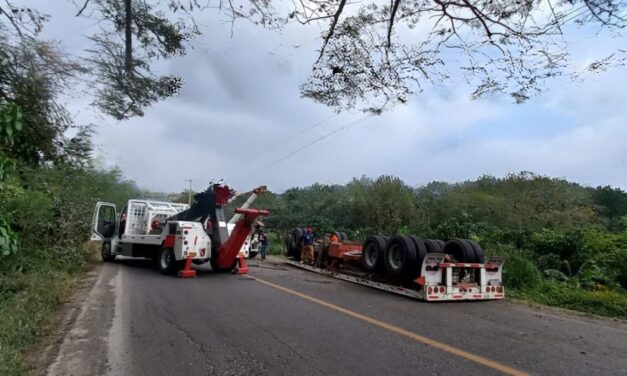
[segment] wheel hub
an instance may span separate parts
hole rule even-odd
[[[161,257],[161,266],[163,270],[167,269],[170,264],[171,260],[171,253],[169,250],[165,250],[167,251],[162,252]]]
[[[388,260],[393,269],[399,269],[402,265],[402,258],[400,248],[398,245],[394,245],[390,248]]]

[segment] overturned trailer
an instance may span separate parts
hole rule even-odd
[[[371,236],[361,243],[347,240],[332,244],[323,242],[317,245],[314,262],[299,261],[298,248],[290,247],[299,240],[286,242],[285,252],[294,258],[287,262],[294,266],[334,278],[426,301],[495,300],[504,298],[505,292],[502,282],[503,259],[496,257],[485,259],[482,249],[476,242],[468,239],[455,239],[445,242],[434,239],[421,239],[415,236]]]

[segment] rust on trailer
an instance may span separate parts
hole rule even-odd
[[[356,258],[361,259],[362,244],[354,242],[345,242],[341,243],[333,243],[328,246],[328,257],[343,259],[345,253],[350,252],[357,252],[356,254],[352,254],[347,257],[350,259]]]

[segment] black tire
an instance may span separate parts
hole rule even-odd
[[[290,257],[292,253],[291,244],[291,238],[290,236],[286,236],[285,241],[284,239],[283,252],[284,256],[289,257]]]
[[[250,251],[249,254],[248,258],[250,259],[255,258],[258,254],[260,252],[256,251]]]
[[[430,253],[442,253],[445,244],[443,241],[434,239],[425,239],[424,242],[427,248],[427,252]]]
[[[237,266],[238,262],[237,257],[234,261],[233,265],[229,268],[222,268],[217,265],[217,255],[216,255],[210,259],[210,264],[213,271],[213,272],[218,273],[225,273],[233,271]]]
[[[412,279],[420,274],[418,255],[414,242],[409,236],[395,236],[390,239],[387,245],[384,258],[387,274],[391,277],[396,277],[404,279]]]
[[[301,242],[304,231],[302,228],[297,228],[293,229],[290,235],[290,251],[289,249],[290,256],[298,260],[300,260],[300,242]]]
[[[469,248],[469,257],[467,263],[475,263],[477,259],[477,255],[473,246],[468,240],[469,239],[459,239],[467,245],[467,248]]]
[[[173,250],[170,248],[162,248],[160,252],[159,251],[159,256],[157,265],[161,273],[167,275],[174,275],[178,271],[180,264],[176,261]]]
[[[469,243],[472,247],[474,251],[475,255],[475,260],[472,262],[477,263],[485,263],[485,257],[483,251],[477,242],[474,241],[469,239],[465,239],[465,241]]]
[[[465,263],[469,263],[474,261],[475,255],[474,250],[471,244],[466,242],[462,239],[454,239],[447,242],[444,247],[443,252],[453,257],[456,262]]]
[[[304,232],[305,231],[301,228],[296,228],[292,230],[291,235],[291,245],[292,249],[298,249]]]
[[[362,250],[362,265],[365,270],[370,272],[383,270],[385,264],[384,259],[383,261],[387,241],[381,236],[369,236],[365,241]]]
[[[299,247],[295,249],[294,249],[291,257],[296,261],[300,261],[301,259],[301,253],[302,249]]]
[[[418,264],[418,270],[422,269],[421,268],[422,262],[428,252],[428,248],[426,245],[424,240],[417,237],[418,236],[410,235],[409,237],[414,243],[415,248],[416,248]]]
[[[115,260],[116,256],[116,255],[112,253],[111,248],[111,243],[109,242],[104,242],[101,249],[101,257],[103,262],[111,262]]]
[[[341,236],[340,238],[342,242],[347,241],[348,239],[347,233],[343,232],[340,232]]]

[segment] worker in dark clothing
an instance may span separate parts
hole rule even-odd
[[[305,233],[303,234],[302,239],[303,246],[301,252],[301,260],[304,261],[314,262],[314,246],[315,238],[312,227],[308,226]]]
[[[261,248],[260,250],[261,254],[261,260],[265,260],[268,250],[269,243],[269,239],[268,235],[266,231],[265,231],[261,234],[260,238]]]

